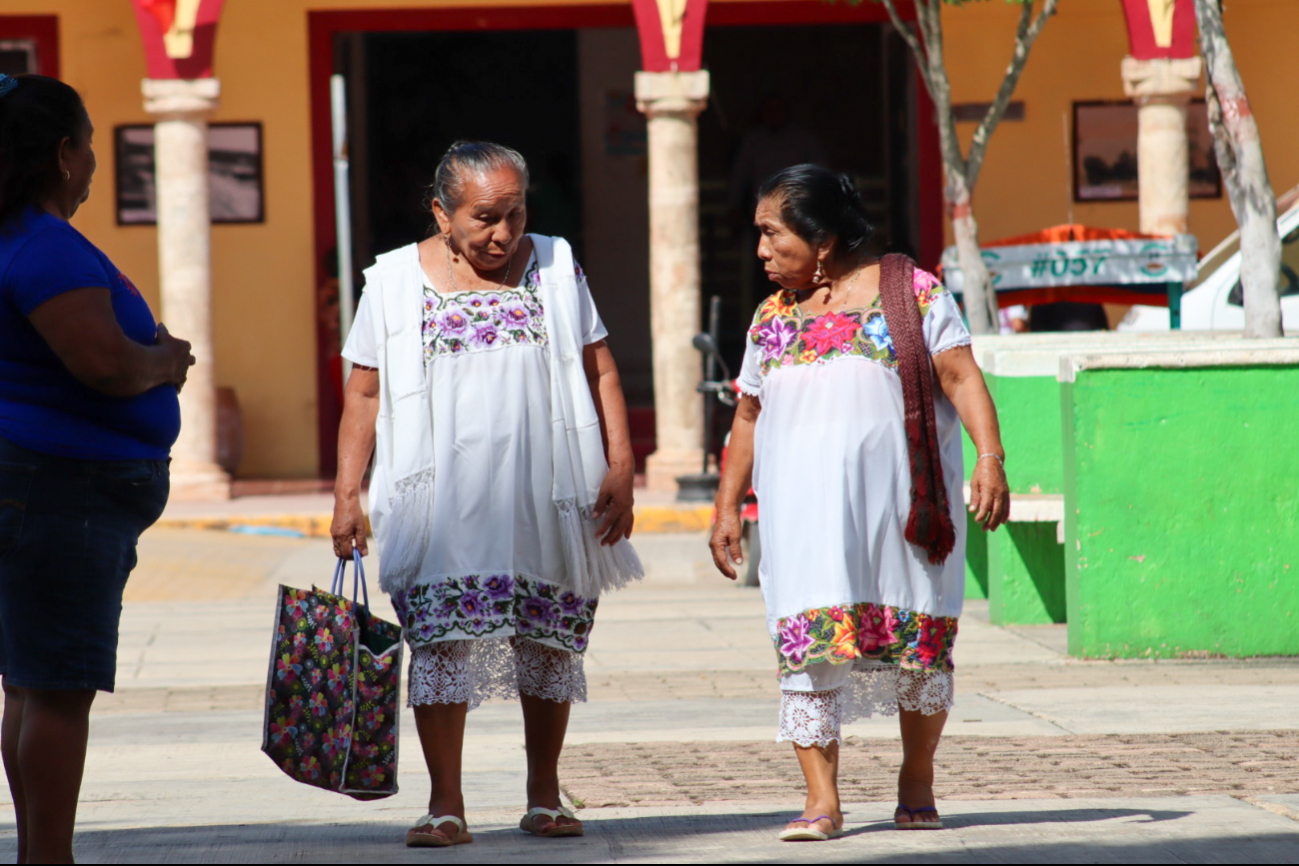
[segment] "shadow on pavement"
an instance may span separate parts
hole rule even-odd
[[[477,825],[473,844],[435,851],[402,847],[403,828],[390,821],[221,825],[83,831],[77,835],[77,857],[98,862],[413,862],[588,863],[621,861],[790,863],[799,861],[900,863],[1072,862],[1291,863],[1299,841],[1299,825],[1291,833],[1283,818],[1276,828],[1254,826],[1237,834],[1197,834],[1192,826],[1180,833],[1143,827],[1190,816],[1193,812],[1117,808],[950,815],[946,831],[880,833],[892,824],[881,822],[852,828],[847,836],[829,843],[792,846],[776,841],[775,834],[789,816],[787,811],[589,818],[585,838],[548,840],[532,838],[499,823]],[[0,845],[0,857],[12,851],[12,837]],[[1119,819],[1108,828],[1078,826]],[[994,829],[1012,825],[1022,828],[1012,831]],[[1048,824],[1076,826],[1050,828]]]

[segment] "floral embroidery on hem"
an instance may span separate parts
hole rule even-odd
[[[447,578],[413,587],[405,595],[392,600],[399,618],[405,627],[407,642],[415,646],[456,638],[507,637],[515,634],[580,654],[588,646],[598,599],[587,599],[561,587],[520,574],[479,574]]]
[[[860,603],[810,609],[778,621],[775,640],[780,676],[805,670],[809,665],[823,662],[842,664],[862,659],[896,666],[904,670],[949,672],[953,671],[952,652],[958,621],[957,617],[940,617],[887,605]]]

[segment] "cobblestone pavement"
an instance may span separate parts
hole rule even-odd
[[[1223,793],[1239,798],[1299,791],[1299,730],[1225,733],[991,738],[960,736],[944,738],[936,762],[937,792],[943,801],[966,800],[1143,797]],[[573,800],[587,807],[678,807],[730,801],[789,803],[793,791],[804,790],[801,774],[789,745],[763,742],[584,744],[565,751],[562,768],[565,789]],[[849,737],[841,752],[841,793],[846,800],[858,802],[887,801],[894,796],[902,749],[897,741]]]

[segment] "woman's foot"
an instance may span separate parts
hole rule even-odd
[[[900,773],[898,788],[898,807],[895,811],[894,821],[896,829],[938,829],[942,828],[941,819],[935,805],[935,799],[932,787],[932,770],[927,778],[913,779]]]
[[[904,830],[931,830],[944,828],[936,806],[913,808],[900,804],[895,811],[894,817],[895,829]]]
[[[473,840],[462,817],[450,815],[439,816],[429,813],[407,831],[405,841],[406,847],[444,847],[472,842]]]
[[[801,817],[790,822],[778,837],[783,841],[821,841],[841,835],[843,831],[843,815],[837,809],[825,810],[807,809]]]
[[[584,829],[581,821],[567,808],[561,806],[555,809],[540,807],[530,807],[520,823],[520,829],[533,835],[549,838],[579,836],[584,835]]]

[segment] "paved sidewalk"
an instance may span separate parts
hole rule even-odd
[[[957,645],[958,697],[940,755],[938,790],[948,830],[901,834],[888,829],[898,752],[895,718],[849,725],[842,766],[850,834],[832,844],[800,847],[775,843],[774,832],[801,807],[801,782],[790,748],[772,743],[777,705],[776,679],[760,593],[724,582],[712,573],[701,533],[645,535],[637,541],[650,572],[645,584],[603,600],[587,662],[591,702],[575,708],[560,777],[589,828],[585,840],[536,840],[513,829],[523,808],[524,761],[518,704],[493,702],[470,714],[464,783],[477,843],[447,852],[408,851],[399,845],[403,828],[423,813],[428,791],[409,712],[403,713],[402,793],[385,801],[360,803],[288,781],[259,751],[262,699],[276,584],[324,583],[332,572],[328,543],[320,540],[161,528],[146,533],[124,611],[117,692],[96,701],[77,850],[82,862],[451,861],[528,862],[948,861],[953,862],[1294,862],[1299,851],[1299,664],[1291,660],[1122,662],[1078,662],[1065,657],[1060,626],[1000,630],[986,620],[986,604],[969,604]],[[13,855],[12,814],[0,816],[0,858]]]

